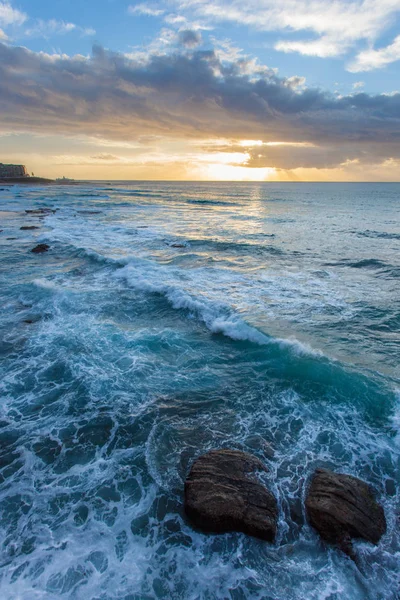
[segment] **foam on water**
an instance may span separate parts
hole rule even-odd
[[[7,222],[7,236],[17,236],[17,241],[0,240],[0,251],[7,267],[1,272],[0,417],[0,596],[6,600],[56,599],[127,600],[170,598],[217,600],[397,600],[400,573],[399,484],[400,477],[398,348],[398,294],[389,275],[380,274],[381,289],[376,289],[377,262],[396,268],[393,237],[353,235],[349,224],[357,215],[360,231],[385,231],[382,220],[393,221],[398,188],[382,187],[279,186],[241,185],[234,192],[226,185],[124,184],[105,190],[103,185],[59,189],[65,196],[46,189],[0,192],[15,210]],[[274,546],[239,534],[204,535],[192,529],[182,513],[183,483],[193,458],[215,447],[232,447],[252,452],[270,467],[266,479],[279,500],[279,532]],[[359,476],[375,487],[388,519],[388,530],[377,547],[356,542],[360,568],[334,548],[326,547],[306,522],[304,504],[307,480],[318,465]],[[60,210],[40,221],[40,231],[19,232],[26,217],[23,210],[47,204]],[[29,251],[38,240],[51,244],[50,252],[34,256]],[[368,268],[345,268],[343,262],[356,263],[373,259]],[[258,252],[259,246],[269,248],[272,238],[280,253]],[[378,196],[386,203],[372,212]],[[309,239],[310,228],[318,239]],[[346,257],[337,251],[346,246]]]

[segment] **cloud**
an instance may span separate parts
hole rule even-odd
[[[257,168],[274,167],[278,169],[314,168],[323,169],[330,169],[345,165],[356,164],[365,166],[384,162],[390,154],[400,155],[400,153],[394,146],[390,147],[385,144],[377,144],[371,143],[370,147],[360,148],[359,144],[348,143],[344,144],[336,142],[329,145],[322,143],[318,145],[300,146],[293,146],[289,149],[284,146],[271,146],[260,148],[248,148],[249,158],[246,164],[248,167]]]
[[[365,82],[361,81],[356,81],[358,82],[353,83],[353,89],[361,89],[365,86]]]
[[[4,26],[4,27],[12,25],[22,25],[27,19],[27,15],[23,12],[12,7],[10,3],[6,2],[0,2],[0,25]]]
[[[370,71],[379,68],[381,68],[393,62],[400,60],[400,35],[398,35],[393,42],[393,43],[383,48],[377,50],[373,49],[369,49],[359,53],[353,62],[348,67],[349,72],[357,72]]]
[[[306,82],[306,77],[296,76],[292,76],[287,78],[285,82],[287,86],[288,86],[294,89],[304,87]]]
[[[2,29],[0,29],[0,41],[5,41],[9,38],[8,37]]]
[[[175,0],[181,11],[185,10],[207,23],[232,22],[267,32],[279,32],[285,35],[285,39],[278,41],[275,46],[278,51],[295,52],[310,56],[329,57],[343,55],[361,41],[373,42],[380,36],[387,26],[390,26],[396,14],[400,12],[399,0],[337,0],[331,3],[324,0],[282,0],[278,3],[274,0],[228,0]],[[294,40],[286,39],[292,33],[305,33],[309,39]],[[310,40],[310,31],[313,35]]]
[[[133,15],[140,14],[138,15],[152,16],[154,17],[161,16],[165,11],[161,9],[152,8],[146,4],[140,4],[136,5],[130,5],[128,8],[128,14]]]
[[[201,34],[197,31],[185,29],[186,30],[181,30],[178,34],[178,42],[179,44],[188,48],[193,48],[201,44],[202,40]]]
[[[186,18],[181,15],[171,14],[169,14],[165,16],[164,21],[168,24],[174,26],[188,26],[188,22]]]
[[[91,156],[90,158],[96,161],[119,161],[120,159],[119,157],[111,154],[107,154],[103,153],[104,154],[99,154]]]
[[[308,56],[314,56],[324,58],[337,56],[344,53],[347,49],[347,46],[340,42],[340,40],[334,40],[327,37],[322,37],[313,41],[282,41],[275,44],[275,49],[286,53],[295,52]]]
[[[167,54],[154,54],[133,58],[95,46],[91,57],[50,55],[0,43],[0,129],[90,137],[114,141],[120,144],[133,144],[141,137],[187,140],[225,139],[232,140],[223,150],[214,148],[215,152],[246,153],[247,166],[290,168],[315,166],[319,168],[341,164],[347,160],[359,160],[361,164],[400,158],[400,93],[369,95],[363,92],[339,97],[316,88],[306,88],[301,78],[281,78],[272,70],[262,66],[249,72],[242,58],[223,59],[213,50],[174,48]],[[246,148],[239,144],[240,140],[258,140],[262,142]]]
[[[37,19],[32,27],[25,31],[25,35],[29,37],[40,37],[47,38],[56,35],[64,35],[75,31],[83,35],[93,36],[96,32],[92,27],[84,28],[70,22],[59,21],[54,19],[48,20]]]

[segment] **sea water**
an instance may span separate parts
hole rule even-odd
[[[399,598],[400,352],[400,184],[315,184],[96,182],[52,187],[2,186],[0,193],[1,310],[0,319],[0,596],[2,600],[69,599],[124,600],[170,599],[195,600],[394,600]],[[191,528],[183,512],[183,482],[194,458],[211,449],[228,447],[252,452],[268,466],[267,482],[279,500],[279,522],[275,545],[239,534],[206,535]],[[358,566],[337,549],[325,545],[306,521],[304,502],[309,477],[319,465],[369,481],[385,509],[389,529],[377,546],[355,542]],[[51,246],[45,254],[30,253],[39,242]],[[49,207],[55,211],[41,216],[24,211]],[[20,230],[34,224],[38,229]]]

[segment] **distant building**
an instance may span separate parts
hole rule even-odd
[[[30,177],[24,165],[20,165],[6,164],[0,163],[0,179],[13,178]]]

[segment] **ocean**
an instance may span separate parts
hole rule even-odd
[[[172,600],[397,600],[400,596],[400,360],[400,184],[89,182],[82,184],[44,187],[2,186],[0,193],[1,310],[0,317],[0,599]],[[259,457],[269,468],[267,479],[279,503],[278,537],[274,545],[238,533],[212,535],[193,530],[183,512],[183,484],[193,459],[214,447],[245,450]],[[358,566],[340,551],[323,543],[304,517],[304,499],[309,478],[318,465],[357,476],[373,485],[385,510],[388,529],[378,546],[356,541]],[[51,246],[43,255],[29,251],[40,242]],[[41,208],[54,209],[43,216],[24,211]]]

